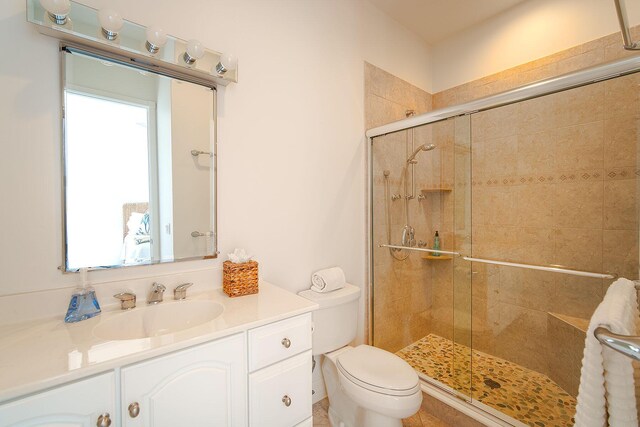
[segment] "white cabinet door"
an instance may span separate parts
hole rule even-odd
[[[109,424],[107,419],[111,421],[111,426],[114,427],[118,424],[116,418],[115,386],[114,373],[111,372],[94,377],[58,387],[47,391],[29,396],[15,401],[0,405],[0,426],[23,427],[43,427],[47,426],[66,427],[93,427],[98,425],[98,419],[101,415],[105,426]]]
[[[245,334],[240,334],[194,347],[121,369],[122,411],[123,426],[129,427],[228,426],[245,426],[247,418],[246,409],[247,392],[246,385],[246,365]],[[139,410],[137,417],[134,409],[131,415],[128,407],[137,403]]]
[[[312,416],[312,391],[311,387],[312,363],[311,350],[250,374],[249,379],[249,415],[250,425],[254,427],[292,427]]]

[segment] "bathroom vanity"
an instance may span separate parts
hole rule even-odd
[[[167,301],[152,307],[140,306],[130,311],[109,310],[94,318],[74,324],[65,324],[59,319],[0,327],[0,426],[33,426],[56,423],[74,426],[230,426],[312,426],[311,414],[312,400],[311,311],[317,308],[314,303],[261,281],[259,294],[230,300],[219,289],[191,296],[185,301]],[[222,307],[214,319],[205,321],[196,326],[182,325],[176,331],[155,336],[138,337],[145,334],[159,334],[155,326],[162,321],[165,332],[172,322],[166,319],[155,319],[154,315],[170,316],[178,323],[184,306],[197,317],[202,307]],[[132,326],[118,334],[123,319]]]

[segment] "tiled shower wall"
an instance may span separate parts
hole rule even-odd
[[[374,183],[373,192],[373,223],[374,232],[372,239],[376,249],[374,260],[375,291],[373,318],[373,330],[376,346],[395,351],[425,335],[430,329],[429,315],[431,307],[431,298],[428,285],[429,273],[419,257],[414,254],[404,261],[395,260],[386,249],[377,248],[379,243],[387,243],[384,187],[385,183],[383,171],[389,170],[389,189],[391,194],[406,194],[402,184],[406,166],[407,151],[411,151],[408,132],[400,132],[374,145],[373,164]],[[419,114],[431,110],[431,95],[424,91],[370,64],[365,63],[366,124],[370,128],[405,118],[407,110],[412,110]],[[401,229],[405,224],[405,199],[389,201],[392,243],[399,244]],[[416,237],[421,240],[427,238],[426,231],[431,227],[419,201],[415,199],[408,202],[409,214],[418,233]],[[425,175],[430,169],[423,167],[416,167],[416,182],[419,189],[431,178]],[[415,148],[432,138],[429,132],[416,131],[413,136]]]

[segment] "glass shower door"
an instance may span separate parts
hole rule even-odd
[[[638,180],[640,173],[638,162],[638,120],[640,109],[640,75],[633,74],[473,114],[471,121],[472,136],[473,238],[472,256],[476,258],[611,274],[638,280]],[[496,411],[528,425],[568,426],[573,424],[586,329],[591,316],[613,280],[489,263],[473,261],[473,401],[485,410]]]
[[[453,393],[469,398],[471,394],[471,272],[468,264],[453,253],[428,252],[437,246],[434,240],[437,231],[440,250],[444,252],[459,252],[470,246],[471,230],[470,118],[463,116],[373,138],[372,144],[371,184],[372,212],[372,298],[371,333],[374,345],[397,354],[408,362],[422,378]]]

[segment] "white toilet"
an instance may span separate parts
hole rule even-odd
[[[355,347],[347,346],[356,336],[359,291],[358,287],[347,284],[344,288],[326,293],[318,293],[311,290],[301,291],[299,295],[315,302],[320,306],[313,314],[314,329],[313,336],[313,356],[323,354],[322,371],[329,399],[329,417],[333,427],[402,427],[401,419],[409,417],[417,412],[422,402],[422,396],[418,376],[411,366],[394,354],[368,345],[362,345]]]

